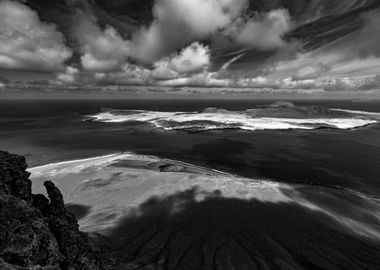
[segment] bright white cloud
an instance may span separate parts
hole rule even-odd
[[[24,69],[52,71],[60,70],[67,59],[71,57],[72,53],[70,49],[65,46],[64,38],[62,34],[58,31],[54,25],[41,22],[36,12],[32,10],[28,7],[18,2],[10,1],[0,1],[0,67],[7,69]]]
[[[126,62],[130,52],[130,45],[129,41],[123,39],[117,31],[113,27],[108,26],[103,30],[98,26],[96,20],[92,17],[81,13],[78,15],[79,19],[79,23],[75,27],[75,37],[79,42],[82,54],[81,59],[81,63],[84,69],[91,71],[102,72],[117,70]]]
[[[163,59],[155,63],[156,68],[155,72],[159,73],[172,74],[171,78],[175,74],[189,73],[201,71],[206,68],[210,65],[210,51],[208,47],[203,45],[198,42],[194,42],[189,46],[185,48],[181,51]]]
[[[169,61],[172,68],[176,71],[180,73],[186,73],[191,72],[198,71],[210,65],[210,51],[208,47],[202,45],[198,42],[196,42],[185,48],[178,54],[172,56]]]

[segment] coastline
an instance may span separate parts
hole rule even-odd
[[[151,156],[135,154],[131,152],[122,152],[93,158],[81,159],[55,163],[29,169],[33,183],[33,189],[35,193],[43,192],[42,183],[48,179],[54,179],[58,187],[62,190],[65,201],[69,204],[86,207],[89,209],[87,214],[79,220],[80,227],[87,232],[108,234],[120,221],[124,217],[134,212],[142,204],[151,198],[158,198],[170,196],[188,190],[194,190],[196,199],[201,201],[211,196],[221,196],[225,198],[234,198],[242,200],[256,200],[263,203],[284,204],[295,204],[301,207],[326,214],[354,233],[358,233],[370,237],[380,238],[380,232],[368,225],[356,219],[356,215],[338,211],[331,206],[324,204],[323,199],[327,196],[334,200],[335,204],[342,206],[353,198],[361,202],[355,207],[359,213],[377,217],[377,212],[366,211],[366,208],[379,207],[380,201],[376,198],[349,189],[302,184],[295,184],[276,182],[270,180],[246,178],[179,161]]]
[[[276,265],[287,265],[296,268],[306,269],[309,262],[296,260],[297,256],[312,258],[311,262],[331,268],[338,263],[348,268],[360,265],[377,265],[377,257],[369,251],[380,250],[379,200],[342,189],[333,189],[320,186],[279,183],[238,177],[182,162],[156,157],[122,152],[93,158],[72,160],[31,168],[34,193],[40,193],[39,185],[50,178],[61,189],[66,208],[77,216],[79,228],[90,236],[91,245],[96,247],[108,260],[115,260],[111,264],[135,269],[147,266],[160,266],[165,259],[171,266],[182,262],[179,258],[188,258],[190,265],[197,265],[201,257],[215,259],[204,263],[208,265],[230,265],[233,261],[242,267],[253,267],[260,261],[264,267],[271,267],[273,255],[280,260]],[[330,262],[331,252],[335,252],[336,261]],[[363,253],[357,253],[353,247],[360,247]],[[349,259],[339,260],[342,256]],[[351,244],[347,247],[347,238]],[[229,252],[233,247],[234,253]]]

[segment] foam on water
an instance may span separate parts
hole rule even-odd
[[[166,130],[194,130],[199,131],[221,129],[238,129],[254,131],[257,130],[280,130],[299,129],[310,130],[323,127],[341,129],[351,129],[366,126],[372,124],[377,123],[376,119],[360,117],[356,114],[352,113],[352,117],[332,118],[328,117],[324,118],[319,117],[315,118],[292,118],[270,117],[256,117],[244,112],[230,112],[226,111],[220,112],[170,112],[148,111],[137,110],[133,111],[108,111],[89,116],[88,119],[95,121],[107,123],[140,122],[150,123],[156,127]]]

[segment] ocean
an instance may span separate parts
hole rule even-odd
[[[130,110],[145,110],[165,112],[198,112],[210,107],[226,109],[232,111],[239,111],[273,103],[273,101],[259,100],[138,100],[34,100],[18,101],[0,101],[0,148],[12,152],[26,156],[30,167],[66,160],[90,157],[119,152],[129,151],[179,160],[247,177],[278,181],[327,185],[337,185],[373,194],[380,195],[380,182],[378,178],[380,168],[380,125],[374,125],[353,130],[326,129],[310,130],[264,130],[252,131],[228,129],[212,130],[205,132],[191,132],[179,130],[167,131],[136,122],[128,123],[100,123],[83,121],[83,116],[97,113],[103,108]],[[371,112],[380,112],[380,103],[375,101],[360,102],[356,101],[296,101],[296,105],[321,105],[326,107]]]
[[[202,206],[193,202],[183,211],[177,220],[165,211],[174,194],[142,204],[143,209],[150,209],[141,221],[137,216],[122,221],[116,229],[108,235],[111,246],[124,246],[118,252],[127,254],[129,259],[138,260],[151,254],[163,237],[155,239],[157,231],[149,238],[152,219],[158,218],[169,228],[178,230],[188,223],[195,222],[194,227],[188,228],[186,233],[173,234],[165,229],[164,235],[170,234],[178,245],[172,249],[186,250],[185,243],[191,245],[190,237],[203,236],[193,246],[203,249],[203,253],[188,251],[189,260],[195,260],[195,265],[208,265],[209,261],[201,256],[219,256],[215,250],[220,248],[220,265],[227,264],[226,253],[237,266],[240,259],[248,269],[260,269],[259,265],[265,265],[272,269],[315,269],[379,269],[380,265],[377,259],[380,252],[380,124],[374,123],[344,128],[334,128],[330,122],[304,123],[304,119],[287,120],[284,129],[276,129],[277,121],[265,117],[259,122],[244,122],[250,109],[261,108],[274,102],[269,100],[122,100],[26,100],[0,101],[0,149],[25,156],[31,168],[64,161],[85,159],[126,152],[183,162],[244,178],[279,184],[281,188],[271,187],[271,194],[278,194],[278,190],[295,202],[274,202],[266,197],[260,197],[260,203],[246,204],[244,200],[221,201],[213,197]],[[296,106],[316,105],[334,109],[380,113],[380,101],[350,101],[296,100]],[[137,234],[138,228],[144,228],[149,232],[135,243],[116,242],[127,231]],[[178,265],[181,255],[162,255],[168,260],[169,270]],[[112,114],[118,121],[103,121],[94,121],[94,117],[104,112]],[[235,111],[244,112],[238,114],[239,123],[226,127],[226,119]],[[192,198],[193,193],[183,193],[181,199]],[[201,112],[205,112],[205,118],[194,120]],[[187,119],[177,128],[179,117]],[[177,269],[202,269],[182,266]],[[224,239],[226,230],[232,235]],[[258,263],[269,258],[274,261]],[[122,120],[134,116],[133,121]],[[202,219],[199,224],[193,220]],[[288,189],[281,185],[293,187]]]

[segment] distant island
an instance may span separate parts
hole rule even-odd
[[[252,109],[248,109],[241,111],[233,111],[217,108],[207,108],[201,111],[185,112],[180,111],[174,112],[157,111],[135,110],[116,110],[109,108],[102,108],[99,113],[85,116],[83,120],[108,123],[119,123],[136,122],[147,123],[156,127],[167,131],[176,130],[180,130],[192,132],[201,132],[211,130],[235,129],[248,131],[267,130],[308,130],[325,128],[338,129],[353,129],[362,127],[377,123],[380,118],[378,114],[373,114],[356,111],[348,111],[337,109],[331,109],[326,107],[314,105],[304,106],[298,106],[290,102],[279,101],[270,105],[264,106],[258,106]]]

